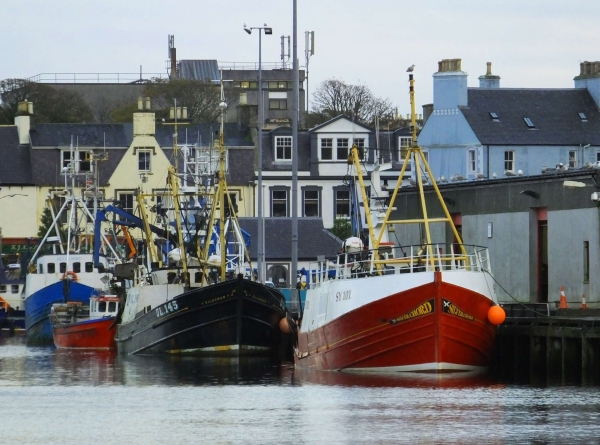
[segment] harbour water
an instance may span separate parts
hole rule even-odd
[[[292,363],[258,359],[210,359],[171,357],[124,357],[108,352],[58,350],[53,347],[26,347],[24,337],[0,337],[0,444],[74,444],[78,445],[111,444],[427,444],[447,443],[452,444],[600,444],[600,388],[575,386],[538,387],[503,383],[484,376],[363,376],[340,373],[297,373]]]

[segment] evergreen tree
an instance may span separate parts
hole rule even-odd
[[[334,221],[334,224],[330,231],[332,233],[337,237],[344,240],[352,236],[352,230],[350,222],[348,219],[339,218]]]

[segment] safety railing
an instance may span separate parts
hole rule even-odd
[[[324,281],[351,279],[379,275],[388,275],[440,271],[468,271],[477,272],[490,271],[490,264],[489,251],[486,247],[471,245],[447,244],[432,244],[430,245],[396,246],[388,245],[381,245],[376,254],[374,250],[365,250],[357,252],[340,253],[334,260],[319,261],[309,264],[310,275],[308,279],[309,285],[313,287]]]

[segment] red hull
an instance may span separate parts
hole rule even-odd
[[[115,337],[116,329],[115,318],[105,318],[92,320],[88,320],[72,324],[56,325],[53,326],[53,335],[54,343],[57,348],[78,348],[101,349],[116,349]]]
[[[494,304],[491,300],[477,293],[458,286],[443,282],[439,271],[434,282],[393,295],[363,306],[336,319],[313,331],[299,333],[295,361],[298,367],[325,370],[384,371],[420,371],[469,370],[485,368],[490,364],[495,341],[496,329],[487,319],[488,310]]]

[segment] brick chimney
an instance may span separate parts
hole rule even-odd
[[[467,105],[467,73],[461,70],[461,59],[444,59],[438,63],[438,72],[433,74],[434,82],[434,110],[453,109]]]
[[[580,74],[574,78],[575,88],[586,88],[592,96],[598,107],[600,107],[600,61],[590,62],[586,61],[581,63],[580,64]]]
[[[479,77],[479,88],[500,88],[500,76],[494,75],[492,73],[492,62],[487,62],[487,69],[486,74]]]
[[[29,133],[31,125],[31,115],[33,115],[33,102],[23,101],[18,103],[17,113],[14,121],[18,131],[19,139],[19,143],[22,145],[29,145],[30,141],[30,137]]]

